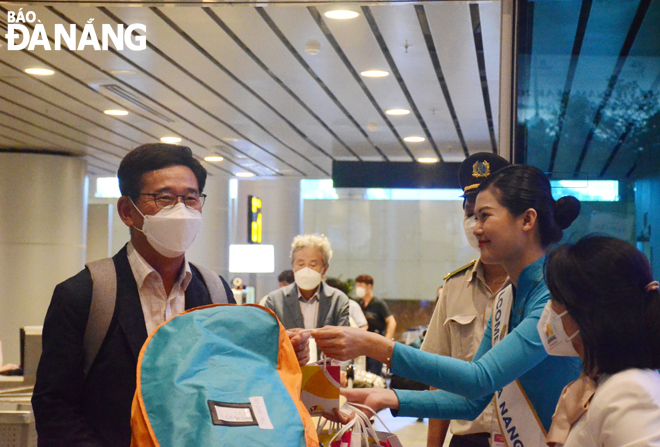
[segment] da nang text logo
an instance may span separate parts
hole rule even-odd
[[[17,12],[11,11],[7,12],[8,31],[5,35],[8,50],[33,50],[38,47],[48,50],[60,50],[63,46],[73,51],[80,51],[89,46],[98,51],[107,50],[110,43],[117,50],[123,50],[125,45],[128,50],[139,51],[146,49],[146,25],[141,24],[133,24],[126,26],[119,24],[114,27],[108,24],[102,24],[100,40],[93,24],[94,18],[89,19],[82,29],[79,38],[76,24],[65,25],[61,24],[55,24],[53,30],[53,39],[54,43],[52,47],[45,27],[32,11],[23,12],[22,8]],[[145,35],[133,34],[137,30],[142,31]],[[35,24],[30,27],[26,24]]]

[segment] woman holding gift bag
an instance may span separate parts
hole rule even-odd
[[[556,201],[552,198],[549,181],[541,171],[531,166],[515,165],[500,170],[479,186],[475,209],[478,222],[473,232],[478,239],[482,262],[499,263],[505,267],[512,283],[496,295],[493,305],[493,316],[486,329],[481,345],[471,362],[427,353],[372,334],[365,334],[345,328],[326,327],[312,332],[318,345],[328,356],[343,359],[367,355],[389,364],[393,373],[439,388],[432,391],[382,390],[348,390],[344,392],[349,401],[367,404],[377,411],[387,407],[398,410],[398,415],[407,416],[470,420],[479,415],[495,394],[498,417],[493,426],[492,446],[543,446],[553,413],[563,387],[579,375],[581,363],[578,358],[549,356],[545,350],[537,330],[537,324],[549,299],[543,276],[543,262],[548,247],[561,239],[562,233],[580,213],[579,201],[571,196]]]

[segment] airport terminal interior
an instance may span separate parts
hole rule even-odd
[[[385,300],[397,321],[396,340],[410,344],[420,337],[430,320],[444,276],[479,256],[463,236],[463,199],[457,176],[458,165],[472,153],[497,153],[512,162],[534,165],[549,176],[555,198],[571,194],[582,201],[582,211],[561,242],[569,242],[591,233],[604,233],[631,242],[649,258],[657,277],[660,271],[659,239],[660,197],[660,0],[339,1],[125,0],[45,0],[16,2],[0,0],[0,233],[0,363],[20,365],[23,376],[0,376],[0,391],[20,387],[22,395],[0,403],[0,410],[29,412],[29,395],[37,364],[28,351],[32,334],[39,334],[55,285],[80,271],[86,263],[113,255],[129,241],[129,232],[117,213],[117,169],[122,158],[139,144],[163,142],[188,146],[208,172],[202,228],[186,257],[217,272],[235,286],[240,301],[254,303],[278,287],[277,274],[291,267],[291,242],[297,234],[325,234],[334,250],[327,276],[340,279],[354,299],[354,279],[363,273],[374,277],[374,295]],[[388,411],[384,418],[406,447],[426,446],[427,419],[392,418]]]

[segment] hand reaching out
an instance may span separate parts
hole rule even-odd
[[[353,359],[362,355],[365,355],[387,364],[389,366],[394,348],[394,341],[372,332],[367,332],[358,328],[340,326],[327,326],[314,330],[312,334],[318,346],[326,356],[342,361]]]
[[[358,328],[342,326],[326,326],[311,332],[317,344],[324,354],[332,358],[343,361],[352,359],[364,354],[362,344],[363,338],[370,334]]]
[[[287,330],[287,334],[293,346],[297,356],[298,362],[301,367],[305,365],[309,362],[310,358],[310,352],[309,343],[310,331],[305,331],[302,329],[296,328],[294,329]]]
[[[358,404],[365,405],[370,408],[376,413],[385,408],[395,409],[399,409],[399,401],[394,391],[380,388],[362,389],[347,389],[343,388],[339,391],[342,396],[346,397],[348,402]],[[351,421],[356,416],[353,412],[346,414],[335,407],[332,414],[325,414],[322,416],[331,421],[340,423],[344,425]]]
[[[376,412],[386,408],[395,409],[399,409],[399,402],[395,392],[389,389],[377,388],[372,388],[368,389],[341,389],[340,394],[347,398],[347,402],[366,405]]]

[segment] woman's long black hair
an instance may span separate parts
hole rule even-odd
[[[569,314],[579,328],[585,351],[583,367],[585,372],[591,375],[602,373],[615,373],[630,368],[660,369],[660,294],[657,290],[647,291],[647,285],[653,281],[651,268],[644,254],[627,242],[609,236],[591,235],[583,238],[573,245],[562,245],[547,256],[545,271],[547,286],[553,300],[565,306]]]

